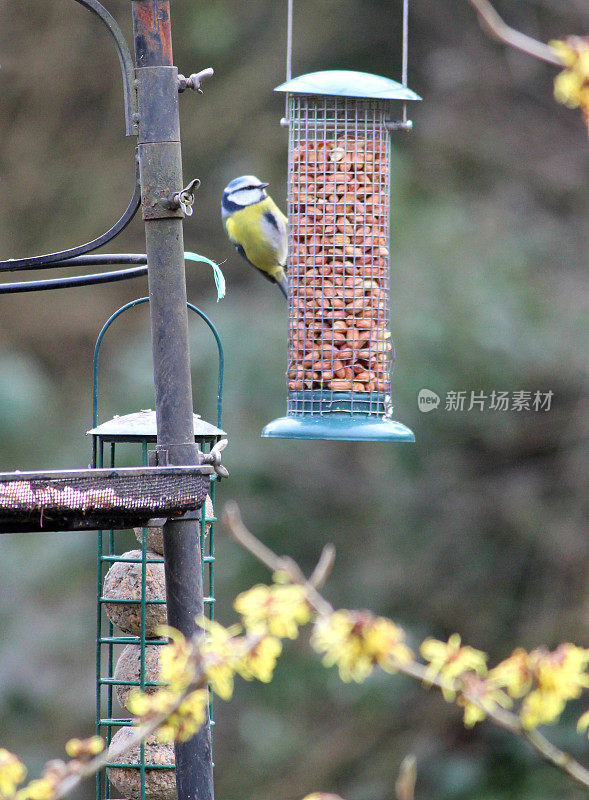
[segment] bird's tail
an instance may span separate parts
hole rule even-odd
[[[281,278],[276,281],[278,286],[280,290],[288,301],[288,283],[287,279],[284,274]]]

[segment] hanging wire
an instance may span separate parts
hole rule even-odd
[[[403,0],[403,12],[402,35],[402,86],[407,89],[408,69],[408,12],[409,0]],[[402,119],[405,125],[407,122],[407,103],[403,102]]]
[[[402,77],[401,82],[403,87],[407,89],[408,83],[408,28],[409,0],[403,0],[402,25]],[[287,0],[287,36],[286,59],[286,83],[292,79],[292,50],[293,28],[293,6],[294,0]],[[290,121],[288,113],[289,111],[289,93],[287,92],[285,96],[285,115],[281,121],[281,126],[288,126]],[[402,120],[403,126],[407,126],[408,117],[407,114],[407,104],[404,100],[402,107]]]
[[[286,65],[286,81],[290,81],[292,76],[292,39],[293,17],[293,0],[288,0],[288,4],[287,35],[287,42]]]
[[[402,86],[407,89],[408,56],[408,10],[409,0],[403,0],[403,15],[402,38]]]
[[[409,0],[403,0],[402,44],[402,86],[407,89],[408,65],[408,20]],[[290,81],[292,77],[292,44],[293,22],[293,0],[288,0],[287,9],[287,38],[286,61],[286,82]],[[287,105],[288,103],[288,94],[287,96]]]
[[[290,81],[292,77],[292,41],[293,19],[293,0],[288,0],[287,11],[287,37],[286,60],[286,82]],[[289,126],[289,93],[287,92],[285,96],[285,115],[281,121],[282,126]]]

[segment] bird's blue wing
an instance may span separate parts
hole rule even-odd
[[[278,207],[272,201],[264,212],[263,219],[265,223],[267,235],[271,239],[274,246],[279,265],[285,266],[287,257],[288,244],[287,227],[287,220]]]

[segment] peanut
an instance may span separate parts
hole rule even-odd
[[[335,379],[331,381],[331,388],[335,391],[342,391],[351,390],[354,383],[350,380]]]

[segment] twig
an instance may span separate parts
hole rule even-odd
[[[489,34],[505,44],[546,62],[558,66],[562,66],[562,62],[555,55],[549,46],[535,39],[512,28],[505,23],[488,0],[467,0],[475,9]]]
[[[478,698],[474,695],[458,680],[448,683],[437,677],[426,676],[426,666],[415,661],[409,664],[398,664],[397,668],[399,672],[420,680],[428,685],[433,685],[440,689],[446,688],[462,694],[465,699],[484,711],[487,717],[500,727],[527,740],[545,760],[562,770],[582,784],[589,787],[589,771],[578,762],[569,754],[561,750],[552,743],[536,730],[528,730],[523,727],[518,716],[512,712],[497,706],[492,710],[482,705]]]
[[[524,731],[525,737],[542,756],[547,761],[557,766],[569,775],[586,786],[589,786],[589,771],[567,753],[562,751],[555,746],[540,733],[536,730]]]
[[[396,663],[398,671],[430,685],[460,693],[464,699],[482,709],[489,718],[498,725],[528,740],[542,757],[582,784],[589,787],[589,771],[567,753],[560,750],[536,730],[525,730],[516,714],[499,707],[493,709],[485,708],[464,682],[459,679],[449,681],[439,676],[428,676],[426,665],[413,661],[408,664]],[[273,571],[285,570],[293,581],[305,587],[308,600],[319,616],[325,617],[333,613],[333,608],[316,589],[326,578],[333,564],[335,550],[328,545],[323,551],[320,559],[310,579],[306,579],[297,564],[291,558],[278,556],[249,531],[243,523],[236,503],[230,503],[224,513],[224,520],[235,540]],[[85,764],[76,764],[75,770],[64,775],[55,788],[54,800],[59,800],[69,794],[86,778],[95,774],[108,763],[115,761],[129,749],[150,736],[178,709],[188,694],[207,685],[206,670],[197,647],[202,635],[200,631],[190,640],[194,648],[195,674],[192,682],[176,699],[168,710],[155,715],[146,722],[136,727],[131,737],[122,743],[103,752]],[[397,784],[398,797],[411,800],[414,782],[411,778],[411,767],[408,763],[404,781]],[[251,651],[259,644],[260,636],[248,637],[245,642],[246,651]]]
[[[478,698],[474,695],[458,680],[454,680],[449,684],[438,677],[432,677],[426,676],[426,666],[415,661],[408,664],[398,664],[397,668],[399,672],[418,679],[429,685],[433,685],[440,689],[449,688],[463,695],[466,700],[484,711],[487,717],[497,725],[520,737],[527,739],[543,759],[562,770],[582,784],[589,787],[589,771],[578,762],[569,754],[559,749],[536,730],[528,730],[524,729],[518,716],[514,713],[497,706],[492,710],[482,705]]]
[[[296,562],[289,557],[278,556],[249,531],[242,520],[238,505],[235,501],[230,501],[224,508],[222,520],[237,543],[257,558],[274,572],[283,571],[287,573],[293,582],[304,586],[307,591],[307,599],[315,610],[322,615],[327,615],[333,612],[333,608],[322,596],[311,581],[306,579]],[[317,571],[324,572],[332,556],[324,551],[313,573],[317,580]]]
[[[284,560],[279,557],[248,530],[242,520],[239,508],[235,501],[230,501],[225,506],[222,516],[222,520],[235,540],[245,549],[265,565],[273,572],[284,570],[285,566]]]
[[[395,785],[396,796],[397,800],[414,800],[416,779],[416,757],[412,754],[408,754],[402,761],[399,770],[399,775]]]
[[[396,663],[396,668],[399,672],[419,680],[429,686],[433,685],[440,689],[450,690],[463,696],[465,700],[481,709],[489,719],[499,726],[527,740],[545,760],[562,770],[582,784],[589,787],[589,771],[567,753],[559,749],[536,730],[528,730],[524,729],[518,716],[512,712],[497,706],[493,709],[484,706],[476,695],[459,679],[448,681],[438,676],[428,676],[426,665],[412,660],[409,664]],[[274,571],[285,568],[294,581],[307,588],[309,601],[321,617],[333,613],[333,608],[312,584],[313,576],[323,571],[322,560],[331,565],[332,553],[324,551],[311,579],[306,580],[297,564],[289,558],[278,556],[251,533],[243,523],[237,504],[233,502],[226,506],[223,519],[234,539],[242,546]]]
[[[54,795],[54,800],[60,800],[71,792],[85,779],[97,773],[108,763],[113,762],[134,746],[145,740],[150,736],[167,720],[169,716],[177,710],[188,694],[197,689],[206,687],[207,680],[204,672],[200,666],[200,672],[182,694],[175,701],[168,710],[155,715],[145,723],[136,727],[132,735],[120,743],[107,749],[85,764],[74,773],[66,776],[59,784]]]
[[[323,549],[319,560],[308,582],[316,589],[319,589],[325,582],[329,576],[333,567],[335,559],[335,546],[332,544],[327,544]]]
[[[206,688],[208,684],[206,671],[197,647],[202,640],[202,632],[198,631],[189,641],[194,649],[193,656],[195,663],[195,675],[192,681],[179,695],[169,709],[156,714],[147,721],[135,727],[132,735],[120,743],[107,749],[85,764],[77,767],[76,771],[66,775],[59,783],[53,796],[53,800],[59,800],[69,794],[85,779],[97,773],[108,763],[114,762],[132,747],[147,739],[179,708],[189,694],[196,690]],[[247,635],[244,640],[244,652],[252,652],[259,644],[262,637],[258,635]],[[215,665],[222,662],[218,659],[209,655],[207,659],[207,666]]]

